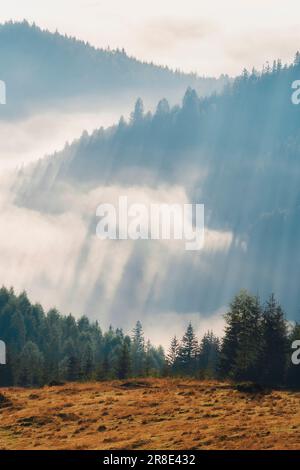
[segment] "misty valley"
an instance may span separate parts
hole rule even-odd
[[[192,464],[188,450],[299,449],[300,403],[299,243],[300,235],[300,113],[300,53],[293,49],[293,57],[288,55],[288,35],[268,35],[267,45],[256,25],[263,20],[252,0],[250,12],[233,0],[235,13],[243,18],[236,31],[229,4],[220,5],[212,15],[207,1],[183,9],[175,2],[164,17],[162,3],[155,18],[150,15],[152,4],[124,3],[111,12],[116,3],[74,2],[70,13],[64,0],[60,2],[61,12],[54,22],[55,0],[43,18],[33,6],[34,15],[27,20],[0,19],[0,421],[0,450],[106,450],[104,464],[138,466],[141,462],[132,455],[114,455],[116,451],[182,450],[175,464]],[[164,457],[148,454],[156,466],[168,463]],[[275,49],[280,57],[269,58]],[[245,32],[253,19],[249,37]]]

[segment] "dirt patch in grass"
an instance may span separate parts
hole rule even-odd
[[[1,393],[0,394],[0,409],[7,408],[7,407],[11,407],[13,406],[13,402],[5,395]]]

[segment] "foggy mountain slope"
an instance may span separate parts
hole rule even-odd
[[[0,79],[6,83],[7,101],[5,106],[0,106],[0,170],[15,168],[33,161],[45,154],[51,154],[63,146],[66,142],[71,142],[84,128],[90,132],[98,126],[108,127],[117,121],[122,114],[127,117],[138,96],[142,96],[147,108],[152,109],[161,98],[165,96],[174,104],[179,102],[188,86],[195,87],[201,96],[221,91],[229,79],[225,75],[219,78],[201,77],[194,74],[186,74],[129,57],[124,50],[116,50],[96,48],[85,42],[75,38],[41,29],[25,21],[21,22],[8,22],[0,25]]]
[[[170,107],[167,100],[161,100],[153,114],[144,110],[142,101],[138,100],[128,123],[122,118],[118,124],[106,130],[101,128],[90,134],[84,132],[80,138],[53,155],[41,160],[29,170],[25,169],[25,181],[20,173],[21,195],[23,205],[28,197],[28,205],[40,204],[41,200],[37,197],[36,190],[42,192],[59,183],[69,184],[74,187],[96,188],[99,184],[148,185],[153,188],[159,183],[184,186],[192,199],[202,200],[210,211],[213,224],[220,227],[227,224],[239,230],[249,228],[260,215],[278,209],[292,209],[298,201],[299,153],[299,132],[300,117],[299,108],[291,103],[291,84],[300,74],[300,66],[290,66],[265,73],[261,76],[244,74],[220,95],[200,99],[190,87],[184,95],[181,106]],[[241,203],[248,220],[243,220]],[[243,202],[235,196],[243,192]]]
[[[45,109],[59,106],[64,107],[68,106],[72,109],[92,108],[96,103],[106,106],[113,101],[132,101],[140,94],[158,99],[163,96],[177,100],[188,86],[194,86],[202,96],[221,90],[228,80],[225,76],[219,79],[198,77],[194,74],[186,74],[148,63],[144,63],[128,56],[124,50],[97,49],[85,42],[56,33],[51,33],[25,21],[21,23],[10,22],[0,25],[0,76],[7,84],[8,103],[5,109],[1,110],[0,119],[11,118]]]
[[[145,112],[139,100],[128,124],[122,120],[119,124],[107,130],[99,129],[91,135],[85,134],[62,151],[20,172],[14,186],[14,211],[25,211],[29,222],[45,225],[37,231],[37,237],[47,227],[48,241],[41,235],[38,243],[43,261],[32,273],[36,292],[43,299],[55,292],[59,305],[75,312],[84,312],[103,321],[127,325],[137,318],[141,318],[150,330],[158,315],[162,324],[179,324],[185,318],[208,318],[220,326],[222,308],[239,288],[248,288],[263,296],[275,290],[291,318],[297,318],[300,298],[297,282],[300,258],[297,235],[300,231],[299,212],[299,142],[300,108],[291,103],[291,83],[300,76],[299,63],[283,68],[279,62],[261,75],[245,73],[219,96],[201,98],[190,88],[186,93],[181,107],[169,107],[166,101],[162,101],[154,115]],[[189,253],[171,243],[102,241],[96,239],[96,207],[103,202],[117,203],[118,196],[126,194],[132,202],[162,201],[167,202],[196,202],[205,203],[207,236],[204,251]],[[18,283],[31,288],[33,283],[19,279]],[[18,255],[24,264],[21,249]],[[17,258],[13,254],[10,263]]]

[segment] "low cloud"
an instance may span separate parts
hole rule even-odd
[[[154,339],[161,341],[161,318],[170,318],[169,313],[172,307],[178,327],[180,316],[180,330],[187,318],[195,320],[195,329],[219,328],[219,323],[206,312],[207,319],[196,313],[192,304],[197,296],[196,283],[211,270],[210,259],[218,253],[226,253],[232,243],[232,235],[228,233],[206,230],[207,243],[202,251],[189,253],[175,241],[117,240],[100,241],[96,236],[96,207],[103,202],[116,203],[119,196],[125,193],[131,201],[147,202],[152,200],[164,202],[189,202],[183,187],[162,186],[155,189],[140,187],[102,186],[90,191],[72,192],[67,186],[57,201],[57,210],[49,213],[16,206],[9,190],[10,185],[1,181],[0,208],[2,229],[0,235],[0,277],[7,286],[14,286],[17,291],[27,290],[32,300],[40,302],[47,308],[55,306],[65,313],[71,312],[78,316],[86,313],[90,318],[97,319],[104,328],[110,324],[123,327],[127,332],[139,318],[150,329],[152,320],[159,324]],[[195,294],[194,298],[188,294],[191,289]]]
[[[17,120],[0,119],[0,171],[15,168],[27,163],[35,161],[46,154],[53,154],[58,148],[62,148],[67,141],[73,141],[74,137],[81,135],[83,129],[92,132],[95,128],[104,127],[108,127],[116,122],[121,114],[128,115],[133,105],[133,100],[129,103],[107,104],[100,109],[88,109],[88,103],[84,108],[84,102],[81,110],[75,111],[71,109],[55,109],[43,112],[37,112],[29,117],[24,117]],[[13,134],[14,138],[10,138]]]

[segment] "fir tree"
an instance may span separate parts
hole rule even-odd
[[[260,304],[257,298],[249,294],[243,289],[234,299],[230,306],[229,312],[225,315],[226,327],[221,349],[219,369],[220,375],[224,377],[228,376],[240,380],[248,379],[249,380],[256,380],[259,374],[259,360],[261,348],[261,324],[262,316]]]
[[[178,363],[180,347],[180,344],[176,336],[174,336],[171,341],[170,347],[167,356],[167,362],[169,367],[172,372],[176,372],[176,368],[178,368]]]
[[[81,373],[80,368],[80,363],[78,357],[74,355],[73,355],[69,357],[67,367],[67,380],[73,382],[78,381],[80,377]]]
[[[261,380],[268,385],[279,385],[284,383],[287,366],[287,348],[288,342],[287,327],[283,311],[276,301],[273,293],[269,299],[263,312],[262,335],[262,349],[263,347],[261,365],[262,369],[261,374]]]
[[[130,339],[129,337],[125,337],[119,354],[117,370],[117,375],[119,379],[125,379],[129,377],[131,373],[131,362],[130,343]]]
[[[240,306],[241,320],[241,327],[238,339],[238,346],[236,360],[233,369],[233,377],[238,380],[259,380],[261,364],[260,358],[262,343],[261,331],[262,313],[261,307],[258,298],[244,292],[241,297],[242,302]]]
[[[220,348],[220,343],[219,339],[214,335],[212,331],[208,331],[203,337],[200,343],[199,352],[198,363],[200,371],[205,374],[204,376],[214,377],[217,372],[217,368],[219,360]]]
[[[299,66],[300,64],[300,53],[298,50],[295,55],[294,64],[295,66]]]
[[[145,366],[145,343],[143,329],[140,321],[137,321],[135,328],[133,329],[132,344],[131,353],[132,351],[132,363],[133,375],[138,376],[143,375]]]
[[[138,98],[135,104],[135,106],[134,110],[131,114],[131,122],[134,124],[138,123],[143,119],[144,111],[144,106],[143,102],[141,98]]]
[[[196,360],[198,346],[193,327],[190,322],[180,344],[179,355],[179,360],[180,370],[186,374],[191,375],[195,372]]]

